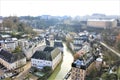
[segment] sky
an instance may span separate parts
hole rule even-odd
[[[108,15],[120,15],[120,0],[0,0],[0,16],[36,16],[45,15],[62,16],[66,15],[73,16],[77,16],[92,15],[94,13],[100,13]]]

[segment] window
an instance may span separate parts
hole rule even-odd
[[[72,76],[72,79],[74,80],[74,76]]]

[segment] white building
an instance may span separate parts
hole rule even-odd
[[[28,49],[30,47],[28,46],[32,44],[31,42],[31,44],[27,41],[29,40],[24,39],[20,39],[18,42],[19,45],[23,48]]]
[[[70,43],[70,46],[73,51],[78,51],[82,48],[82,44],[76,44]]]
[[[7,38],[6,40],[2,40],[0,41],[2,48],[12,51],[16,49],[15,48],[19,45],[18,44],[17,38]]]
[[[79,35],[81,36],[74,37],[73,42],[69,44],[71,45],[70,46],[73,51],[77,51],[81,50],[82,47],[84,43],[88,41],[88,36],[86,35]]]
[[[4,44],[4,48],[8,50],[12,50],[10,51],[15,50],[16,46],[16,43],[13,41],[8,41],[10,42],[5,42]]]
[[[58,48],[48,47],[47,47],[43,50],[45,51],[36,51],[32,57],[31,60],[32,67],[35,67],[39,69],[42,69],[46,66],[50,66],[52,69],[53,71],[55,69],[57,65],[61,62],[62,58],[62,54],[60,50]]]
[[[95,62],[96,66],[97,69],[100,70],[102,65],[103,59],[99,57],[100,58],[97,58]]]
[[[20,54],[15,53],[17,54],[13,54],[5,50],[1,49],[0,50],[0,63],[4,66],[9,70],[15,69],[21,67],[21,66],[26,64],[26,57],[22,54],[18,53]]]

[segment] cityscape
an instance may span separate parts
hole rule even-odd
[[[20,0],[16,1],[12,0],[8,1],[1,0],[0,3],[0,80],[120,80],[120,0],[113,1],[115,0],[108,1],[108,0],[103,1],[97,0],[84,1],[80,0],[76,1],[66,1],[68,0],[63,1],[57,0],[59,1],[50,0],[52,1],[44,0],[30,1],[26,0],[24,1]],[[91,13],[86,5],[90,8],[94,8]],[[101,4],[109,7],[101,8]],[[80,8],[79,4],[86,9],[82,11],[83,8]],[[96,4],[91,5],[90,3],[88,6],[88,2]],[[35,11],[40,9],[40,12]],[[50,3],[55,3],[53,5]],[[111,13],[108,12],[111,11]]]

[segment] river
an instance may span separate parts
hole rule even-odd
[[[68,49],[65,43],[63,43],[64,48],[63,51],[64,49],[63,54],[64,54],[62,62],[60,63],[51,75],[48,79],[49,80],[63,80],[63,79],[67,73],[68,73],[71,68],[71,63],[73,62],[73,58],[72,54]]]

